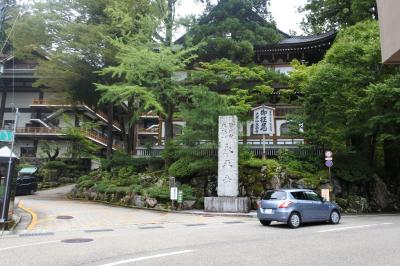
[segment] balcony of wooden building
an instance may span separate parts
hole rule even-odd
[[[33,99],[31,104],[30,107],[39,107],[50,108],[54,109],[59,108],[68,109],[68,108],[72,109],[74,108],[83,109],[93,114],[105,123],[108,123],[108,115],[103,112],[92,106],[87,105],[86,103],[80,102],[71,103],[67,103],[63,101],[59,101],[54,99],[48,100],[50,99]],[[113,125],[116,130],[121,131],[121,127],[119,123],[117,121],[113,121]]]

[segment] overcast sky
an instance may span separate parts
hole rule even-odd
[[[296,11],[298,7],[303,5],[307,0],[271,0],[271,12],[274,18],[277,23],[278,28],[283,31],[288,33],[290,29],[297,32],[297,34],[303,34],[299,26],[303,16]],[[188,15],[193,14],[198,15],[202,13],[203,9],[202,5],[197,3],[193,0],[181,0],[180,5],[177,10],[178,15]]]

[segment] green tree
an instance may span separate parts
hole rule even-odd
[[[306,4],[298,10],[306,14],[302,24],[302,28],[306,33],[318,34],[332,30],[337,30],[344,27],[353,25],[364,20],[373,18],[378,19],[376,4],[376,0],[339,0],[341,1],[333,0],[308,0]]]
[[[391,97],[395,100],[397,96],[393,81],[384,81],[396,72],[395,68],[381,65],[381,59],[378,22],[371,20],[367,20],[340,31],[334,44],[320,63],[307,68],[303,66],[296,66],[294,71],[291,75],[291,87],[299,86],[304,95],[301,99],[304,106],[303,121],[305,130],[304,134],[309,143],[320,147],[331,148],[339,158],[358,158],[372,167],[376,166],[376,151],[381,148],[385,150],[390,147],[384,144],[380,139],[393,140],[392,136],[398,129],[395,122],[393,128],[383,126],[391,120],[385,121],[384,117],[392,117],[396,109],[392,101],[384,102],[382,96],[379,101],[373,91],[383,92],[384,88],[389,88]],[[366,174],[364,177],[356,176],[349,178],[353,180],[367,178]],[[348,160],[340,160],[348,164],[342,168],[349,167],[352,162]],[[385,160],[393,157],[393,153],[387,152]],[[343,166],[337,166],[336,170],[343,173],[340,168]],[[396,147],[393,142],[391,147]],[[391,153],[392,157],[386,157]]]
[[[400,120],[399,116],[400,110],[400,74],[397,73],[380,83],[370,85],[366,90],[366,96],[358,102],[358,106],[361,111],[360,117],[366,118],[366,131],[370,135],[369,148],[371,152],[370,157],[370,164],[378,166],[384,165],[385,173],[388,181],[396,187],[400,184],[400,159],[398,155],[400,148]],[[383,148],[383,161],[378,155],[379,146]],[[367,106],[370,108],[365,108]]]
[[[0,47],[1,51],[0,52],[4,54],[6,53],[10,46],[9,39],[9,35],[13,34],[13,27],[16,23],[20,16],[20,14],[14,15],[17,11],[16,2],[15,0],[5,0],[0,3]]]
[[[94,129],[97,126],[96,123],[87,122],[83,123],[80,127],[75,127],[74,123],[66,116],[64,116],[64,121],[66,122],[67,126],[63,133],[68,136],[71,142],[68,148],[67,155],[71,156],[73,159],[86,158],[91,158],[95,157],[95,155],[99,150],[99,146],[87,137],[88,133]]]
[[[114,81],[107,76],[103,76],[99,72],[102,68],[116,64],[114,57],[117,50],[107,41],[111,38],[118,38],[133,32],[138,32],[142,29],[141,18],[151,11],[151,0],[124,0],[120,1],[106,0],[72,0],[52,1],[48,0],[36,3],[29,7],[28,11],[16,28],[16,32],[13,43],[16,48],[16,52],[19,57],[31,56],[32,52],[42,54],[46,59],[40,60],[37,69],[38,80],[34,85],[65,94],[63,99],[68,99],[73,102],[80,101],[95,105],[99,102],[100,95],[96,90],[94,83],[110,83]],[[104,103],[100,108],[108,110],[108,135],[107,156],[111,157],[112,145],[112,125],[115,108],[111,102]]]
[[[269,1],[265,0],[254,1],[254,0],[221,0],[215,5],[210,5],[208,11],[199,20],[197,24],[189,32],[189,33],[178,41],[197,44],[201,43],[205,44],[199,49],[199,59],[202,61],[209,61],[224,58],[243,63],[248,63],[252,62],[254,54],[253,46],[263,46],[276,43],[282,38],[282,34],[278,32],[269,12],[268,7]]]

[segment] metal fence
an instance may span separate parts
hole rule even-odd
[[[323,154],[323,150],[317,149],[302,148],[295,145],[274,145],[266,148],[266,157],[274,157],[278,156],[279,152],[282,150],[288,150],[298,154],[302,156],[308,156],[315,155],[319,156]],[[203,157],[218,157],[218,149],[196,148],[198,149],[191,149],[186,152],[194,156]],[[164,147],[158,147],[149,149],[147,148],[142,148],[138,147],[137,150],[137,157],[159,157],[164,149]],[[262,146],[257,146],[247,146],[249,150],[253,152],[256,157],[262,157],[263,151]]]

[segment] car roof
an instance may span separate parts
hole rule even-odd
[[[278,191],[291,192],[295,192],[310,191],[314,191],[310,189],[276,189],[274,190],[268,190],[271,191]]]

